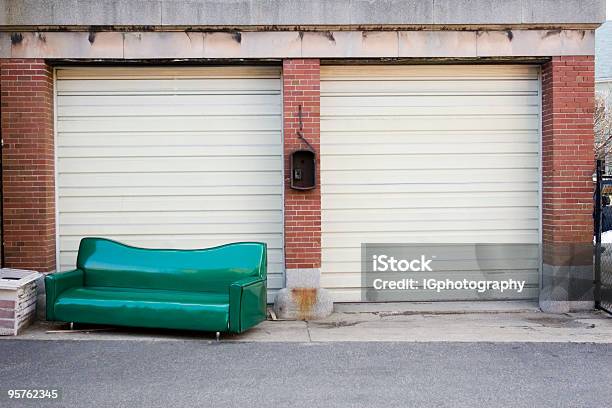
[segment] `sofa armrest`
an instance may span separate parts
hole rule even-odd
[[[230,284],[229,293],[230,304],[229,309],[229,331],[233,333],[240,333],[266,319],[266,304],[267,296],[266,281],[257,276],[240,280]]]
[[[77,287],[82,287],[84,284],[84,275],[83,271],[79,269],[74,270],[54,273],[45,276],[46,308],[46,319],[50,321],[55,319],[54,310],[54,306],[57,299],[61,293],[70,288]]]

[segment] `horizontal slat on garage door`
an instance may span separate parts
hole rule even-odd
[[[56,76],[58,80],[73,79],[85,80],[94,79],[114,80],[123,79],[143,79],[147,80],[160,79],[196,79],[198,80],[210,78],[219,79],[278,79],[280,76],[280,71],[278,67],[246,66],[221,66],[217,67],[183,67],[179,68],[175,67],[114,67],[110,68],[86,67],[66,67],[57,71]],[[231,88],[230,84],[227,88]]]
[[[282,155],[280,73],[277,67],[246,67],[168,68],[62,68],[57,71],[57,120],[59,263],[62,270],[74,267],[79,241],[84,236],[102,236],[137,246],[157,248],[203,248],[239,241],[259,241],[268,243],[269,302],[284,282],[282,203]]]
[[[337,301],[360,301],[360,247],[362,243],[540,243],[540,91],[538,67],[528,66],[464,66],[322,66],[321,74],[322,285],[332,290]],[[491,277],[525,279],[528,286],[522,294],[507,293],[502,296],[537,298],[540,262],[539,254],[509,267],[489,272]],[[437,300],[482,299],[482,295],[466,291],[449,291],[439,294],[421,289],[412,293],[413,300]],[[439,277],[481,277],[481,273],[457,265],[440,273]]]

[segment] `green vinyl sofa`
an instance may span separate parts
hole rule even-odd
[[[212,248],[189,250],[136,248],[103,238],[83,238],[80,243],[75,270],[50,274],[45,277],[46,293],[46,319],[57,321],[157,328],[180,329],[217,332],[217,340],[220,332],[241,333],[266,319],[266,294],[267,258],[266,244],[251,242],[234,243]]]

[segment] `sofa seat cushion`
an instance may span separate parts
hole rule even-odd
[[[55,315],[58,320],[87,323],[132,326],[211,331],[224,331],[228,329],[229,313],[229,295],[215,293],[156,290],[127,288],[95,287],[80,287],[68,289],[60,294],[55,304]]]

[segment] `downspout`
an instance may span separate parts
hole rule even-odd
[[[2,128],[0,125],[0,267],[4,267],[5,253],[5,233],[4,218],[4,196],[3,181],[4,167],[3,154],[4,142],[2,132]],[[2,114],[1,106],[0,109],[0,118]]]
[[[0,268],[3,268],[5,265],[5,226],[4,222],[5,218],[4,209],[4,186],[3,182],[4,170],[4,141],[3,137],[2,114],[3,114],[1,104],[0,102]],[[1,81],[0,83],[0,92],[1,90]],[[0,61],[0,69],[2,64]],[[1,102],[1,95],[0,100]]]

